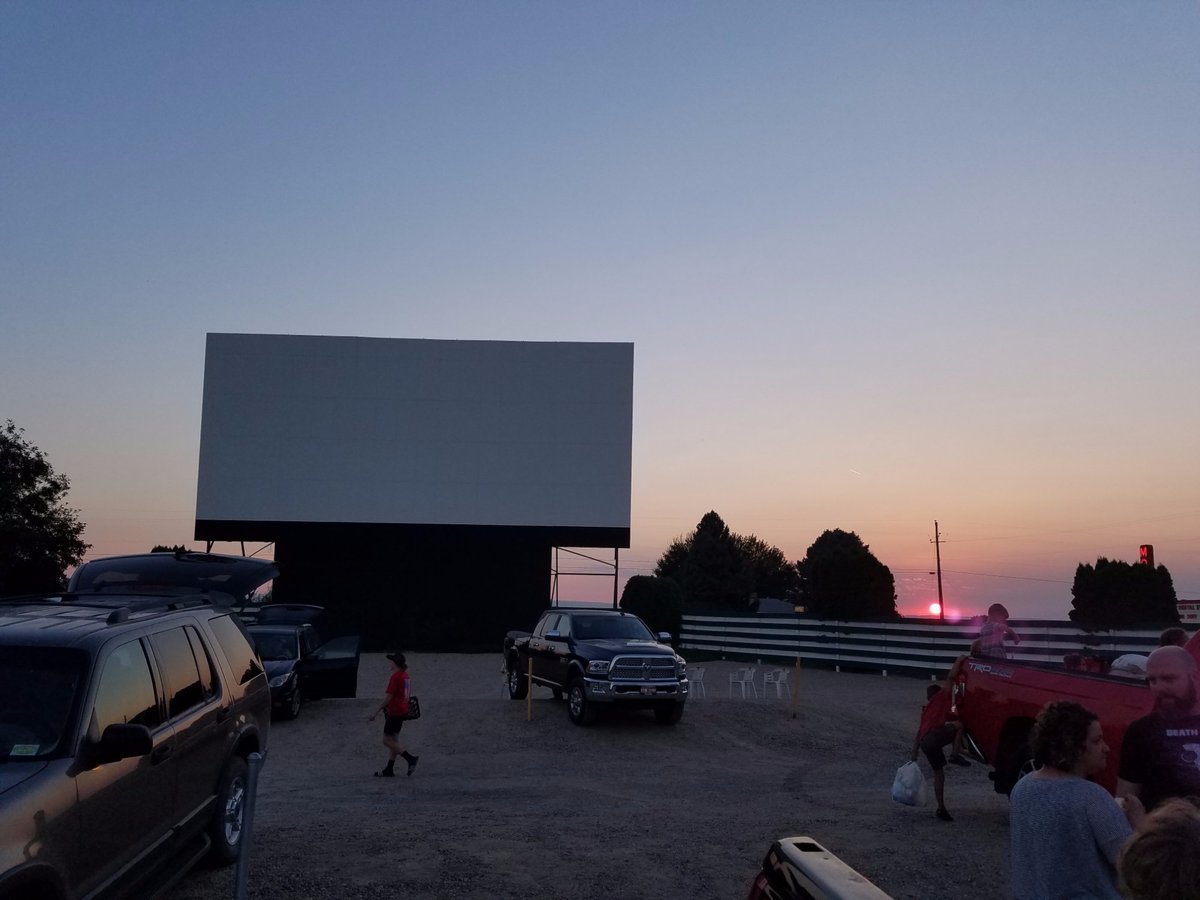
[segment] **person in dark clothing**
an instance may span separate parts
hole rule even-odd
[[[1146,679],[1154,704],[1154,711],[1129,725],[1122,742],[1118,775],[1118,796],[1137,796],[1148,811],[1169,797],[1200,796],[1200,669],[1191,654],[1183,647],[1169,645],[1157,649],[1147,658]]]

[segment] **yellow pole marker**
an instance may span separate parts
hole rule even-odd
[[[532,717],[532,689],[533,685],[532,678],[532,658],[530,657],[528,661],[527,704],[527,721],[531,721]]]
[[[795,663],[792,696],[792,718],[796,718],[799,693],[799,681],[801,662],[801,657],[797,655]]]

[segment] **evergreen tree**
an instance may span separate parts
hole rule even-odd
[[[619,603],[620,608],[640,617],[655,633],[668,631],[676,641],[680,634],[684,604],[682,588],[672,579],[664,577],[634,575],[626,583]]]
[[[1162,565],[1153,568],[1144,564],[1134,564],[1100,557],[1094,565],[1080,563],[1077,568],[1072,588],[1072,609],[1069,614],[1071,620],[1089,630],[1105,630],[1143,625],[1161,626],[1180,623],[1176,595],[1170,572]]]
[[[823,618],[850,620],[872,618],[889,618],[898,616],[894,578],[889,568],[878,560],[856,533],[836,529],[824,531],[808,549],[804,559],[797,563],[800,586],[800,600],[808,612]]]

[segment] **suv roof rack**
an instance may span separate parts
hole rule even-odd
[[[112,610],[106,621],[111,625],[125,621],[134,613],[158,610],[173,611],[194,607],[215,605],[213,599],[207,594],[194,594],[187,596],[156,596],[140,598],[126,602]],[[99,605],[86,603],[80,605]]]
[[[100,610],[112,610],[106,620],[109,625],[118,624],[127,620],[131,614],[158,610],[172,611],[194,607],[218,605],[217,601],[207,593],[147,595],[131,598],[109,598],[96,594],[79,594],[64,592],[52,594],[39,594],[0,599],[2,605],[46,605],[90,608]]]

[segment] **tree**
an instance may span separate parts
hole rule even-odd
[[[620,608],[639,616],[655,632],[667,631],[677,640],[680,634],[684,601],[682,589],[673,579],[664,577],[635,575],[627,581],[619,603]]]
[[[878,560],[856,533],[836,529],[824,531],[808,549],[804,559],[797,563],[800,586],[800,600],[809,612],[824,618],[849,620],[871,618],[889,618],[898,616],[894,578],[889,568]]]
[[[165,545],[157,544],[152,547],[150,552],[153,553],[163,552],[180,553],[184,553],[193,552],[183,545]]]
[[[66,506],[64,496],[69,488],[69,478],[56,474],[43,453],[23,437],[24,431],[8,419],[0,432],[0,595],[61,590],[66,569],[79,563],[90,546],[81,539],[85,526],[77,518],[77,511]]]
[[[783,596],[787,586],[787,574],[778,572],[778,566],[790,569],[782,552],[753,536],[745,537],[732,533],[716,511],[709,511],[691,533],[672,542],[657,563],[654,574],[659,577],[671,578],[681,586],[686,605],[712,609],[752,610],[757,608],[757,595]]]
[[[1078,564],[1072,588],[1072,609],[1069,614],[1071,620],[1089,630],[1105,630],[1143,625],[1163,626],[1180,623],[1176,595],[1170,572],[1162,565],[1154,567],[1143,564],[1134,564],[1100,557],[1094,565]]]
[[[750,565],[755,595],[759,597],[767,597],[791,601],[799,600],[799,577],[796,567],[790,562],[779,548],[768,544],[754,535],[744,536],[734,535],[743,559]]]

